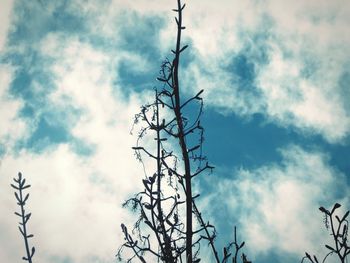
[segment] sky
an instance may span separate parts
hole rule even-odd
[[[189,97],[202,89],[205,106],[202,121],[205,131],[204,150],[215,170],[213,174],[199,178],[196,184],[201,193],[199,204],[205,216],[217,226],[219,247],[232,241],[234,225],[238,228],[239,237],[246,242],[245,251],[253,262],[300,262],[305,250],[320,257],[326,254],[324,244],[330,241],[319,206],[331,207],[336,202],[342,204],[341,213],[350,208],[350,29],[350,3],[345,0],[311,0],[307,1],[251,0],[242,1],[230,0],[188,0],[183,16],[185,27],[183,43],[190,46],[183,54],[179,72],[183,98]],[[136,216],[120,205],[142,187],[143,169],[130,148],[136,144],[136,136],[130,134],[134,116],[143,104],[151,101],[161,63],[167,57],[171,57],[176,31],[172,9],[176,6],[176,0],[116,0],[28,1],[2,0],[0,11],[0,255],[2,262],[13,263],[20,262],[24,249],[14,213],[17,209],[10,183],[20,170],[32,186],[27,208],[32,214],[28,228],[35,234],[32,243],[37,249],[34,262],[65,263],[116,263],[115,253],[124,240],[119,226],[122,222],[132,225]]]

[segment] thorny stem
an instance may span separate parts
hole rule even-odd
[[[159,219],[162,230],[164,243],[165,245],[165,250],[163,254],[165,258],[166,262],[172,263],[174,260],[171,249],[170,239],[167,233],[165,228],[163,215],[161,203],[161,173],[162,175],[161,167],[162,163],[161,162],[161,142],[160,133],[159,112],[159,108],[158,93],[156,90],[156,121],[157,127],[156,131],[157,135],[156,141],[157,139],[157,196],[158,200],[157,205]]]
[[[205,224],[200,212],[199,211],[194,201],[193,200],[193,205],[194,209],[198,215],[199,220],[202,227],[203,227],[208,238],[209,243],[212,249],[215,259],[216,262],[218,263],[220,262],[217,251],[216,250],[214,243],[214,238],[212,237],[211,236],[208,230],[208,229]]]
[[[29,197],[29,192],[23,199],[23,190],[30,187],[30,185],[25,185],[25,179],[23,178],[21,173],[18,173],[18,179],[14,178],[14,182],[18,184],[17,185],[11,184],[11,187],[18,191],[19,195],[15,192],[15,196],[17,201],[17,203],[20,207],[20,213],[15,212],[15,214],[21,218],[20,226],[18,226],[19,230],[22,235],[24,240],[26,253],[26,257],[21,258],[27,262],[32,263],[32,258],[35,252],[35,248],[33,246],[30,252],[29,243],[28,239],[34,236],[32,235],[28,235],[27,232],[27,223],[32,213],[26,214],[24,206]]]
[[[156,226],[155,214],[152,210],[151,214],[151,218],[153,226]],[[150,198],[151,206],[153,206],[154,199],[152,193],[153,184],[152,183],[151,189],[151,193]],[[158,242],[158,244],[162,245],[161,244],[161,242],[160,237],[158,231],[154,231]],[[165,253],[163,248],[161,245],[160,248],[162,252],[163,255],[165,255]]]
[[[236,225],[234,228],[234,239],[236,250],[235,248],[234,263],[235,263],[239,262],[237,261],[238,253],[239,249],[237,249],[237,240]]]
[[[23,233],[23,234],[25,245],[26,252],[28,260],[29,263],[32,263],[32,259],[30,254],[29,245],[28,239],[26,238],[27,236],[27,231],[26,227],[25,216],[24,203],[22,203],[23,199],[22,193],[22,188],[19,189],[20,197],[20,201],[21,199],[20,205],[22,218],[21,216],[22,221]]]
[[[334,238],[335,241],[336,251],[338,255],[341,259],[342,263],[344,261],[342,260],[338,245],[337,238],[336,234],[335,233],[333,219],[333,214],[332,214],[328,217],[330,217],[331,228],[332,234]]]
[[[181,111],[180,91],[179,82],[179,75],[178,70],[180,58],[181,32],[184,28],[182,26],[182,9],[181,0],[177,0],[177,8],[178,18],[176,19],[177,27],[177,39],[176,44],[175,57],[173,63],[173,86],[175,98],[175,107],[174,109],[178,128],[179,142],[181,149],[183,159],[184,163],[185,173],[186,200],[186,263],[192,263],[192,238],[193,234],[192,225],[192,194],[191,175],[191,171],[189,158],[185,139],[183,123]]]

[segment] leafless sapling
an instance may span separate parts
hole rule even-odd
[[[15,213],[20,219],[19,225],[18,227],[21,234],[23,238],[25,244],[26,256],[23,256],[22,259],[31,263],[33,262],[33,258],[35,251],[35,247],[33,246],[30,250],[29,239],[33,237],[33,234],[28,234],[27,223],[31,216],[31,213],[27,213],[25,210],[26,201],[27,201],[29,197],[29,193],[25,194],[24,190],[30,187],[30,185],[26,184],[26,180],[19,171],[18,176],[18,177],[13,179],[15,183],[10,186],[16,190],[14,193],[17,203],[20,209],[20,211]]]
[[[222,260],[215,246],[216,229],[209,221],[205,221],[196,203],[199,194],[193,193],[192,180],[205,172],[211,172],[213,168],[202,153],[203,139],[204,130],[200,122],[203,108],[202,90],[195,95],[184,100],[180,89],[179,76],[180,57],[188,46],[181,46],[181,33],[185,28],[182,21],[182,16],[185,5],[177,0],[177,8],[173,10],[177,15],[175,19],[177,28],[176,43],[172,60],[166,59],[162,64],[158,80],[162,84],[160,88],[155,90],[155,97],[152,103],[142,106],[140,111],[135,117],[135,125],[141,125],[136,146],[133,148],[138,159],[143,163],[144,156],[153,160],[156,164],[155,172],[151,175],[145,174],[143,181],[144,190],[127,200],[124,204],[140,214],[131,232],[124,223],[121,227],[125,241],[118,251],[117,256],[121,261],[124,248],[130,248],[131,254],[127,262],[137,259],[142,262],[148,261],[153,262],[197,262],[201,260],[199,253],[201,244],[204,242],[208,244],[213,254],[214,262],[219,263],[230,262],[237,263],[239,250],[244,246],[244,242],[238,243],[235,230],[235,240],[223,249]],[[144,146],[143,141],[145,137],[153,137],[155,141],[155,147]],[[192,114],[192,117],[186,117],[186,110],[197,108],[196,114]],[[243,262],[248,262],[244,254]]]

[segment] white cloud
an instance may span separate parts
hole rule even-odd
[[[92,165],[94,158],[88,158],[84,159],[72,153],[68,145],[62,145],[56,149],[43,155],[37,155],[22,151],[17,157],[7,156],[2,160],[1,171],[1,185],[9,186],[12,177],[16,175],[19,169],[23,172],[32,187],[30,191],[31,195],[29,200],[28,209],[33,215],[29,225],[30,231],[36,234],[33,243],[37,249],[37,253],[35,257],[37,261],[50,262],[50,257],[54,256],[71,258],[75,262],[87,262],[94,256],[106,262],[114,262],[113,256],[118,246],[122,241],[119,227],[121,222],[127,218],[126,213],[120,206],[122,200],[130,186],[130,182],[120,179],[127,174],[130,179],[137,174],[133,171],[125,171],[116,160],[115,166],[110,166],[110,174],[114,170],[114,179],[109,173],[110,178],[106,179],[105,171],[101,171]],[[1,225],[9,229],[1,238],[1,243],[13,243],[7,246],[8,250],[1,253],[12,259],[6,262],[17,262],[23,252],[22,242],[16,226],[16,219],[12,212],[17,209],[10,187],[4,187],[1,195],[3,215],[1,219]]]
[[[64,119],[55,120],[67,125],[72,135],[95,148],[92,155],[83,157],[76,154],[73,146],[69,142],[45,149],[43,153],[35,154],[25,150],[18,153],[9,150],[2,158],[0,169],[1,175],[0,179],[6,190],[0,193],[0,202],[4,216],[0,220],[0,226],[6,229],[0,239],[1,244],[7,243],[0,252],[2,258],[6,258],[8,262],[17,262],[22,255],[13,251],[23,251],[22,241],[19,236],[13,212],[16,208],[9,186],[11,179],[20,169],[32,185],[29,209],[34,213],[30,223],[31,231],[35,233],[34,244],[37,248],[37,261],[52,262],[52,257],[69,258],[74,262],[95,262],[96,258],[105,262],[114,262],[116,250],[123,243],[120,222],[133,222],[126,209],[121,209],[120,205],[129,195],[138,191],[140,186],[137,182],[143,174],[141,165],[136,161],[131,146],[135,145],[136,137],[129,134],[134,115],[142,104],[147,102],[153,97],[153,92],[145,92],[141,94],[135,94],[131,91],[127,92],[118,86],[118,68],[121,62],[127,60],[133,71],[142,72],[148,70],[149,63],[142,55],[113,49],[102,50],[84,42],[78,37],[73,37],[61,32],[49,34],[41,40],[35,49],[45,61],[45,69],[50,75],[55,90],[47,92],[46,108],[42,109],[39,104],[35,109],[37,117],[43,111],[47,112],[60,110],[64,112],[73,108],[79,111],[79,117],[63,114]],[[4,72],[1,76],[3,87],[0,94],[3,100],[4,121],[8,124],[1,130],[2,134],[22,131],[13,123],[22,105],[19,100],[11,101],[4,97],[10,83],[11,75]],[[92,4],[79,11],[83,11],[97,23],[90,32],[102,34],[109,31],[112,35],[102,36],[107,38],[114,34],[112,23],[116,15],[112,13],[109,18],[96,17],[91,13],[96,6]],[[44,92],[44,83],[38,83],[32,90]],[[44,5],[49,14],[55,7]],[[118,46],[118,37],[109,39]]]
[[[186,85],[198,90],[204,88],[206,91],[208,104],[218,108],[244,116],[262,112],[270,121],[286,127],[294,127],[303,132],[320,134],[331,143],[342,141],[350,133],[350,114],[346,105],[342,88],[339,83],[342,75],[347,70],[350,59],[348,49],[350,42],[348,31],[350,7],[342,1],[331,2],[327,1],[297,1],[286,3],[279,1],[253,1],[249,3],[221,4],[204,2],[200,4],[192,3],[188,18],[189,30],[185,31],[193,42],[195,57],[186,73]],[[252,66],[255,77],[249,87],[239,88],[239,76],[229,67],[231,60],[243,54]],[[259,61],[264,53],[265,62]]]
[[[345,110],[339,90],[337,86],[338,79],[341,73],[341,68],[336,68],[329,72],[326,68],[332,70],[331,66],[323,65],[319,67],[325,67],[316,72],[312,79],[302,77],[300,72],[303,67],[303,62],[296,59],[290,59],[284,58],[280,50],[276,49],[271,56],[269,65],[262,69],[257,81],[262,93],[265,104],[265,110],[270,119],[278,122],[283,125],[292,125],[304,131],[315,132],[321,134],[328,140],[332,142],[338,141],[345,137],[349,132],[350,128],[350,122],[349,113]]]
[[[139,105],[150,98],[148,93],[140,95],[132,94],[127,100],[119,88],[112,85],[115,62],[113,57],[75,39],[52,35],[42,42],[44,55],[55,61],[50,69],[57,88],[48,98],[53,109],[62,109],[73,107],[81,111],[79,119],[72,118],[75,122],[70,124],[72,135],[95,147],[94,153],[89,156],[80,156],[74,153],[72,145],[68,143],[48,148],[41,154],[35,154],[24,150],[17,154],[10,152],[2,157],[0,169],[0,184],[5,187],[0,196],[3,215],[0,220],[0,226],[10,229],[1,235],[0,243],[10,243],[14,245],[5,245],[1,252],[2,258],[8,258],[8,262],[17,262],[22,256],[14,251],[23,251],[20,237],[17,231],[16,220],[13,212],[16,208],[9,184],[18,171],[22,171],[32,185],[29,209],[34,213],[30,223],[30,230],[35,234],[34,243],[37,248],[36,261],[51,262],[53,257],[68,257],[74,262],[95,262],[94,257],[105,262],[114,262],[117,249],[123,242],[120,226],[121,222],[133,222],[126,209],[121,209],[121,203],[132,193],[137,192],[141,184],[137,184],[142,175],[142,168],[135,158],[131,148],[137,139],[129,134],[134,114],[138,112]],[[15,102],[13,115],[17,113],[19,108]],[[73,122],[69,118],[63,122]],[[15,127],[12,123],[9,127]]]
[[[12,80],[13,70],[8,66],[4,65],[0,65],[0,115],[1,119],[0,134],[0,143],[4,149],[8,149],[14,146],[14,143],[24,135],[26,126],[24,122],[17,116],[18,112],[22,105],[22,102],[11,97],[9,91],[9,87]]]
[[[2,216],[0,220],[0,256],[7,262],[17,262],[21,256],[12,251],[23,251],[13,212],[16,208],[9,184],[13,176],[21,169],[32,185],[30,207],[33,214],[30,225],[38,251],[38,261],[49,262],[52,255],[70,257],[75,263],[93,261],[89,256],[96,256],[107,262],[115,261],[113,256],[122,240],[119,226],[122,221],[128,221],[127,211],[120,209],[120,204],[128,194],[137,191],[141,168],[135,161],[130,147],[134,144],[136,138],[129,135],[133,115],[138,111],[138,106],[149,99],[152,94],[132,94],[128,100],[122,93],[122,88],[111,84],[119,76],[113,76],[121,61],[127,59],[137,71],[144,72],[150,63],[139,55],[117,50],[104,51],[82,41],[77,37],[70,37],[60,33],[48,35],[39,46],[41,54],[54,61],[50,69],[57,89],[47,98],[54,108],[65,109],[71,107],[81,110],[79,118],[61,120],[70,124],[72,135],[96,147],[93,155],[84,157],[76,155],[69,144],[63,144],[39,154],[23,151],[18,154],[8,153],[1,159],[0,183],[5,189],[0,194]],[[329,5],[325,1],[315,12],[302,2],[286,7],[274,0],[264,7],[266,2],[222,1],[220,5],[212,1],[191,1],[185,11],[186,37],[192,39],[196,59],[185,77],[188,82],[194,81],[196,90],[205,88],[209,104],[246,115],[262,111],[273,121],[322,134],[330,141],[340,141],[349,131],[349,113],[344,110],[336,83],[347,58],[343,56],[349,40],[347,36],[348,10],[337,3],[333,12],[336,18],[329,17]],[[257,248],[256,254],[277,247],[281,250],[302,255],[304,251],[318,251],[314,244],[319,244],[317,231],[323,227],[317,207],[335,196],[322,196],[326,190],[343,181],[327,163],[326,157],[316,152],[311,153],[295,147],[283,151],[285,162],[281,165],[270,165],[251,171],[241,170],[236,181],[222,181],[219,186],[220,192],[226,193],[234,189],[240,193],[240,200],[247,210],[257,213],[246,213],[242,222],[249,247]],[[259,25],[263,14],[271,15],[275,21],[275,25],[268,29],[273,37],[267,39],[270,50],[269,65],[256,69],[258,88],[264,96],[251,98],[230,84],[237,81],[236,77],[223,70],[230,58],[241,51],[247,42],[251,46],[250,55],[254,57],[260,48],[250,37],[256,31],[264,29]],[[155,14],[169,18],[173,15],[170,11],[172,4],[161,4],[157,1],[112,1],[112,9],[107,1],[100,5],[93,1],[82,5],[75,0],[71,7],[91,18],[90,22],[92,34],[102,35],[112,43],[118,43],[118,24],[114,24],[123,8],[135,10],[141,14]],[[16,116],[23,102],[9,97],[7,92],[12,76],[11,70],[3,66],[0,71],[0,112],[2,121],[5,125],[0,126],[0,136],[12,142],[22,136],[25,126]],[[159,44],[162,51],[167,50],[174,35],[173,24],[169,23],[161,32]],[[306,78],[301,73],[306,53],[318,67],[313,75]],[[233,210],[238,206],[237,202],[232,205]],[[233,201],[237,192],[232,192]],[[294,10],[286,14],[285,9]],[[334,47],[340,50],[334,53]]]
[[[349,190],[344,175],[336,171],[328,164],[327,156],[319,152],[308,152],[297,146],[291,146],[282,150],[283,162],[279,164],[272,164],[252,170],[242,169],[236,172],[234,179],[225,179],[218,182],[216,196],[208,197],[223,201],[228,207],[231,215],[235,215],[239,210],[239,231],[246,242],[249,254],[253,260],[263,254],[273,251],[280,255],[284,255],[288,252],[301,258],[305,251],[320,256],[325,255],[324,243],[331,241],[323,223],[323,214],[317,209],[321,206],[330,207],[337,201],[343,204],[349,203],[346,198],[339,200]],[[283,256],[279,259],[288,262]]]

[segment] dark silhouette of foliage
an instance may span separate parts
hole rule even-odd
[[[338,258],[341,263],[347,262],[348,255],[350,254],[350,248],[348,242],[348,229],[349,223],[347,219],[349,214],[348,210],[341,218],[335,214],[336,209],[340,208],[342,206],[337,202],[333,207],[331,211],[328,210],[323,207],[318,208],[324,215],[324,221],[326,229],[330,231],[332,237],[334,242],[333,246],[325,244],[325,246],[329,251],[323,259],[322,262],[326,262],[327,258],[334,253]],[[301,262],[304,262],[305,259],[312,263],[317,263],[321,262],[315,255],[312,257],[307,252],[306,255]]]
[[[139,213],[139,217],[130,233],[126,225],[121,226],[125,241],[118,251],[117,256],[121,261],[124,248],[128,248],[133,252],[126,262],[129,262],[136,258],[142,262],[146,262],[146,257],[151,259],[151,262],[200,262],[200,247],[203,242],[208,244],[217,263],[229,262],[232,257],[232,262],[236,263],[240,249],[244,246],[244,242],[238,243],[235,230],[235,240],[223,249],[222,261],[215,246],[216,232],[215,228],[209,221],[205,221],[196,203],[199,194],[195,194],[192,185],[192,180],[202,174],[213,171],[202,151],[204,129],[200,122],[203,107],[202,90],[184,101],[180,91],[179,74],[180,56],[188,46],[181,46],[181,33],[185,28],[182,22],[182,14],[185,7],[181,0],[177,0],[177,9],[172,10],[178,14],[175,18],[177,29],[176,46],[172,52],[174,56],[172,60],[166,59],[162,64],[158,81],[162,84],[162,88],[156,89],[153,103],[142,106],[140,113],[136,114],[134,125],[142,125],[138,134],[137,144],[134,148],[137,159],[143,163],[144,156],[156,162],[156,171],[150,177],[146,174],[142,182],[145,189],[125,202],[124,205]],[[156,142],[155,150],[142,144],[143,139],[149,134]],[[186,117],[186,112],[193,112],[193,109],[197,109],[196,114],[190,117]],[[243,262],[248,262],[245,255],[242,255]]]
[[[26,179],[22,177],[22,175],[19,171],[18,176],[18,177],[13,179],[15,183],[10,186],[16,190],[14,193],[15,197],[17,201],[17,204],[20,208],[20,212],[15,212],[15,216],[16,215],[21,218],[20,219],[19,225],[18,227],[21,234],[24,240],[26,252],[26,256],[22,257],[22,259],[31,263],[33,262],[32,259],[34,255],[35,251],[35,247],[33,246],[30,250],[29,239],[29,238],[33,238],[33,234],[28,234],[27,229],[27,224],[31,216],[31,213],[27,213],[25,210],[25,204],[29,197],[29,193],[25,194],[24,190],[30,187],[30,185],[26,184]]]

